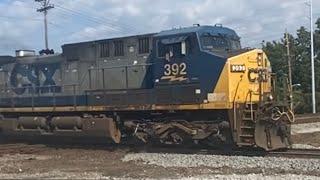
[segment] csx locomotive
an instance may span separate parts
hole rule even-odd
[[[0,96],[1,136],[37,137],[41,136],[60,137],[86,137],[101,138],[118,143],[131,138],[145,143],[158,142],[168,144],[179,144],[190,143],[208,146],[222,146],[258,147],[268,150],[290,147],[290,124],[294,116],[286,106],[278,106],[272,97],[273,89],[272,76],[270,63],[266,55],[262,50],[241,48],[239,36],[233,30],[220,26],[196,26],[169,30],[158,33],[62,45],[62,54],[35,55],[34,51],[16,50],[16,57],[8,56],[0,56],[0,70],[1,86]]]

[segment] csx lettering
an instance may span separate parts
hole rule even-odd
[[[175,64],[170,65],[172,64],[166,64],[164,67],[165,70],[164,73],[165,76],[172,76],[185,75],[187,74],[186,70],[187,66],[186,63],[180,63],[182,64],[173,63]]]
[[[257,82],[255,81],[268,82],[268,71],[265,69],[249,69],[248,76],[249,81],[253,83]]]

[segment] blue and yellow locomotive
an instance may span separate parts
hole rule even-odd
[[[0,57],[0,67],[1,88],[0,95],[1,131],[3,135],[17,136],[88,137],[103,138],[119,143],[124,139],[136,138],[146,143],[155,141],[168,144],[190,143],[217,146],[229,145],[255,147],[271,150],[290,146],[290,126],[293,116],[289,108],[277,106],[272,97],[273,89],[271,67],[266,55],[262,50],[241,48],[240,39],[234,30],[220,26],[194,26],[194,27],[175,29],[157,33],[63,45],[61,54],[44,55],[38,56],[32,51],[16,51],[16,57],[6,56]]]

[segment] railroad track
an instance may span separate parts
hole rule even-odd
[[[184,147],[174,146],[149,146],[115,145],[105,144],[93,145],[85,144],[87,145],[76,144],[72,145],[60,144],[35,144],[14,143],[10,144],[0,144],[0,155],[7,154],[35,154],[44,150],[61,149],[75,150],[78,149],[95,150],[118,151],[125,151],[129,153],[142,153],[140,152],[149,153],[156,153],[179,154],[190,154],[215,155],[238,156],[247,156],[270,157],[276,157],[297,158],[301,158],[320,159],[320,149],[290,149],[281,151],[277,151],[267,152],[261,150],[243,149],[216,149]]]
[[[305,114],[301,115],[297,115],[295,119],[295,123],[293,124],[300,124],[309,123],[313,123],[320,122],[320,114]]]
[[[285,151],[279,151],[269,152],[268,155],[271,156],[283,157],[294,158],[309,158],[320,159],[320,149],[289,149]]]
[[[8,154],[35,154],[40,152],[44,150],[47,147],[44,145],[32,145],[20,143],[16,143],[18,144],[1,144],[0,147],[0,156]]]
[[[253,156],[264,157],[276,157],[297,158],[301,158],[320,159],[320,149],[290,149],[279,151],[275,151],[267,152],[262,150],[244,149],[209,149],[203,148],[205,149],[193,148],[186,148],[176,147],[172,148],[168,147],[142,147],[138,148],[134,148],[135,150],[134,152],[158,153],[180,154],[193,154],[214,155],[239,156],[248,156],[255,157]]]
[[[214,155],[236,156],[241,156],[262,157],[275,157],[296,158],[301,158],[320,159],[320,149],[290,149],[279,151],[266,152],[261,150],[243,149],[232,149],[234,150],[228,149],[223,150],[219,149],[220,150],[214,149],[205,149],[189,148],[191,149],[183,148],[171,148],[162,147],[158,148],[138,148],[135,152],[157,153],[181,154],[193,154]]]

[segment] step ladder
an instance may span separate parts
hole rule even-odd
[[[255,125],[256,117],[258,109],[258,104],[250,103],[246,103],[245,107],[242,114],[242,118],[240,120],[240,128],[238,145],[241,146],[253,146],[255,143]]]

